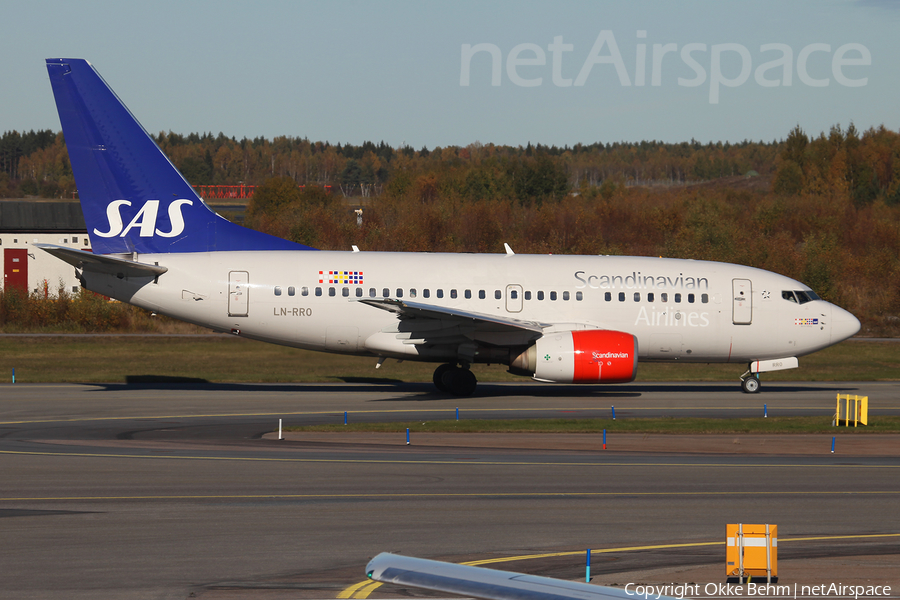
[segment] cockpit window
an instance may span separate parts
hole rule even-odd
[[[795,291],[795,295],[796,295],[800,304],[804,304],[812,300],[805,291]]]
[[[795,291],[786,290],[782,292],[782,298],[786,300],[800,304],[804,304],[816,300],[820,299],[816,293],[810,290],[793,290]]]

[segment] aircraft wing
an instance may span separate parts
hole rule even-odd
[[[542,335],[543,329],[550,324],[497,315],[491,315],[416,302],[385,298],[365,298],[357,301],[367,305],[396,314],[398,318],[396,329],[386,333],[393,333],[406,344],[427,345],[459,345],[461,355],[466,356],[466,347],[474,351],[473,341],[500,347],[529,344]]]
[[[635,600],[635,594],[620,589],[518,573],[403,556],[387,553],[381,553],[371,560],[366,568],[367,577],[376,581],[432,590],[456,595],[493,600]],[[662,595],[661,599],[672,600]]]
[[[421,303],[386,298],[382,299],[375,299],[370,298],[359,300],[359,302],[394,313],[401,317],[465,321],[477,324],[489,324],[503,328],[530,331],[540,334],[551,324],[533,321],[529,321],[450,308]]]
[[[96,254],[66,247],[50,244],[36,243],[34,245],[79,269],[86,271],[134,277],[155,277],[168,271],[166,267],[137,262],[113,256]]]

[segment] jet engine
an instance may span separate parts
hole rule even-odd
[[[516,374],[530,376],[542,381],[561,383],[625,383],[635,380],[638,356],[638,346],[636,337],[626,332],[603,330],[579,330],[549,333],[540,338],[531,346],[511,360],[509,372]]]

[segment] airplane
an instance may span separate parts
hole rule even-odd
[[[653,591],[647,592],[648,586],[630,584],[623,588],[616,588],[481,567],[443,562],[382,552],[373,558],[366,567],[367,578],[378,582],[418,588],[467,597],[488,600],[635,600],[642,597],[657,600],[675,600],[675,596],[663,595],[658,589],[677,593],[686,589],[684,585],[653,586]]]
[[[47,58],[46,63],[91,243],[91,252],[40,243],[42,249],[74,266],[82,287],[153,312],[242,337],[309,350],[374,357],[379,368],[385,359],[439,362],[432,379],[437,389],[463,397],[475,392],[477,381],[469,366],[476,363],[505,364],[510,372],[545,382],[589,384],[626,383],[635,379],[638,362],[743,363],[749,365],[740,378],[742,391],[755,394],[760,388],[759,373],[798,367],[798,358],[849,338],[860,330],[860,322],[849,312],[819,298],[807,285],[776,273],[737,264],[655,257],[515,254],[505,243],[505,253],[492,254],[323,251],[238,226],[211,211],[88,61],[82,59]]]

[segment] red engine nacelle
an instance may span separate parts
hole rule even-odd
[[[634,380],[636,374],[638,355],[637,339],[632,335],[624,332],[605,330],[580,330],[547,334],[511,361],[510,372],[532,376],[538,380],[561,383],[626,383]]]

